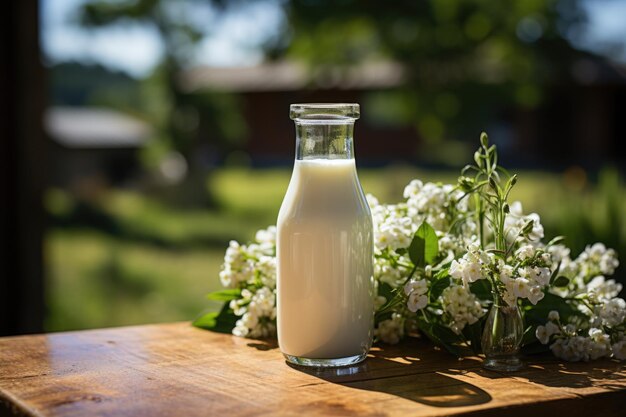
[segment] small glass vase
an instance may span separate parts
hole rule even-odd
[[[494,301],[486,321],[482,337],[482,349],[485,356],[483,367],[488,370],[509,372],[516,371],[524,367],[524,363],[520,359],[520,350],[524,329],[523,319],[520,311],[517,305],[510,306],[498,295],[494,295]]]

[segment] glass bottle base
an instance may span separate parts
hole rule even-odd
[[[486,358],[483,363],[483,368],[494,371],[511,372],[517,371],[523,368],[525,364],[519,357],[513,356],[511,357],[496,357]]]
[[[362,354],[340,358],[327,359],[307,358],[290,355],[283,353],[284,356],[288,362],[299,366],[316,367],[326,368],[347,366],[356,364],[361,362],[367,357],[367,352]]]

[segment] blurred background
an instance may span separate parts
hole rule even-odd
[[[218,272],[229,239],[248,241],[257,229],[273,224],[290,176],[295,140],[287,106],[296,102],[359,102],[363,113],[354,133],[360,177],[365,190],[385,202],[397,201],[409,179],[454,182],[460,168],[470,161],[483,129],[499,147],[501,164],[520,173],[515,198],[523,199],[525,211],[539,212],[548,238],[563,234],[575,257],[588,243],[602,241],[626,257],[626,150],[626,0],[532,0],[504,2],[481,0],[401,0],[386,2],[370,0],[27,0],[4,5],[0,78],[0,194],[2,201],[0,272],[0,335],[192,319],[208,306],[203,294],[219,287]],[[616,277],[626,283],[624,259]]]

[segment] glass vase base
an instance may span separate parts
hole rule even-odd
[[[283,353],[284,356],[289,363],[301,366],[323,368],[332,368],[353,365],[362,362],[367,356],[367,352],[362,354],[340,358],[327,359],[309,358],[294,356]]]
[[[499,357],[493,358],[486,358],[483,363],[483,368],[494,371],[508,372],[512,372],[517,371],[525,367],[525,363],[517,357]]]

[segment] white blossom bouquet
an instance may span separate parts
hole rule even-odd
[[[367,195],[374,222],[375,252],[374,278],[377,289],[375,335],[377,341],[392,344],[419,332],[457,356],[481,352],[481,338],[490,306],[495,303],[519,307],[526,326],[521,343],[527,353],[550,349],[558,358],[574,361],[613,357],[626,360],[626,301],[617,297],[623,285],[605,277],[612,275],[619,264],[615,251],[597,242],[573,259],[561,236],[544,243],[544,230],[537,213],[524,214],[521,202],[508,203],[509,195],[518,178],[497,165],[497,151],[483,132],[480,147],[474,155],[474,164],[464,168],[456,184],[424,183],[418,180],[411,181],[404,190],[404,200],[396,204],[380,204],[374,196]],[[258,231],[254,242],[244,245],[231,241],[219,276],[225,289],[209,294],[208,299],[225,302],[220,312],[204,314],[194,321],[195,326],[252,338],[275,337],[276,328],[276,273],[275,226]]]

